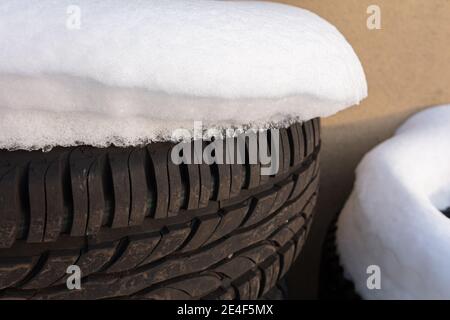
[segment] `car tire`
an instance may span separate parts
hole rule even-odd
[[[86,146],[53,148],[50,152],[35,151],[0,151],[0,299],[13,299],[259,299],[269,292],[286,273],[301,250],[311,224],[319,183],[320,122],[318,118],[280,129],[279,171],[272,176],[260,176],[261,164],[173,164],[169,155],[175,143],[157,142],[143,146],[123,148],[114,147],[100,148]],[[67,267],[76,265],[81,273],[81,289],[68,289],[67,282],[73,278]]]

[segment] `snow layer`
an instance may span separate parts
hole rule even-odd
[[[450,299],[450,220],[442,212],[450,206],[450,104],[426,110],[414,116],[398,129],[394,137],[383,143],[367,154],[357,168],[355,187],[339,218],[337,233],[337,245],[346,274],[355,284],[357,290],[365,299]],[[365,272],[369,265],[378,265],[381,270],[381,290],[369,290],[365,284],[369,275]]]
[[[0,147],[30,149],[56,145],[90,144],[100,146],[109,144],[130,145],[167,138],[175,127],[192,128],[194,120],[202,120],[206,125],[237,126],[250,123],[257,126],[287,123],[292,120],[304,120],[333,114],[344,108],[358,103],[367,96],[367,85],[363,69],[353,49],[335,27],[309,11],[281,4],[245,1],[165,0],[131,1],[69,0],[1,0],[0,5],[0,131]],[[77,22],[78,7],[80,15],[80,29],[73,29]]]

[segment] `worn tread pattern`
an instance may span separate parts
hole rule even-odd
[[[203,164],[175,165],[170,161],[171,143],[157,143],[138,148],[114,148],[98,149],[90,147],[60,148],[47,153],[32,153],[0,151],[0,192],[0,227],[0,298],[34,299],[91,299],[114,298],[151,299],[257,299],[265,296],[285,274],[300,251],[305,240],[315,204],[319,178],[318,158],[320,147],[319,122],[315,119],[301,124],[296,124],[280,131],[280,169],[276,175],[260,178],[260,164],[210,165]],[[65,269],[72,264],[77,264],[82,270],[82,290],[67,290],[65,283],[67,276]]]

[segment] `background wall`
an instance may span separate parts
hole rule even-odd
[[[354,169],[364,154],[374,146],[392,135],[395,129],[409,116],[425,107],[450,102],[450,0],[282,0],[278,1],[311,10],[335,25],[352,45],[364,66],[369,86],[369,96],[360,106],[354,107],[322,121],[323,128],[321,192],[316,220],[312,228],[312,233],[303,254],[290,274],[289,283],[292,298],[314,298],[316,294],[320,250],[319,246],[330,220],[340,209],[351,190],[354,177]],[[366,23],[368,5],[377,4],[381,9],[381,30],[368,30]]]

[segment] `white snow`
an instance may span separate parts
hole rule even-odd
[[[357,290],[365,299],[450,299],[450,219],[440,212],[450,207],[450,104],[429,109],[414,116],[398,129],[394,137],[383,143],[367,154],[357,168],[357,176],[354,189],[339,218],[337,233],[337,243],[341,261],[347,275],[355,284]],[[369,290],[365,284],[370,275],[365,272],[369,265],[379,265],[381,272],[381,290]]]
[[[359,102],[367,96],[367,84],[361,64],[353,49],[335,27],[307,10],[275,3],[247,1],[173,0],[124,1],[76,0],[1,0],[0,6],[0,147],[32,149],[58,145],[68,146],[82,143],[103,146],[113,143],[120,145],[133,145],[154,140],[167,139],[175,128],[192,128],[194,120],[201,120],[207,125],[225,127],[251,124],[256,126],[283,125],[293,120],[306,120],[330,115]]]

